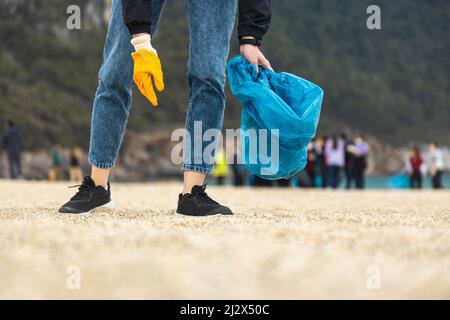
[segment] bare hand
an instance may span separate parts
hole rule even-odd
[[[270,63],[265,57],[260,50],[258,46],[246,44],[240,46],[240,53],[248,62],[256,67],[257,71],[259,71],[257,66],[261,66],[266,69],[273,70],[270,64]]]

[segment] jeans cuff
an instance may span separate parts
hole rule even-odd
[[[94,160],[90,157],[89,156],[88,162],[93,166],[102,169],[110,169],[110,168],[114,167],[114,163],[100,163]]]
[[[187,165],[183,165],[182,168],[183,172],[196,172],[201,173],[206,175],[210,175],[212,172],[213,166],[203,166]]]

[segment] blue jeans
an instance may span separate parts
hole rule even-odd
[[[213,166],[214,151],[210,154],[203,155],[203,150],[212,142],[202,140],[201,147],[194,148],[194,122],[197,128],[201,127],[202,136],[207,129],[222,129],[225,101],[225,92],[224,94],[226,63],[229,51],[229,44],[233,29],[236,12],[236,0],[186,0],[186,9],[188,17],[190,38],[188,70],[189,100],[186,123],[186,130],[192,139],[184,139],[184,159],[183,170],[210,174]],[[93,166],[106,169],[113,167],[121,145],[131,105],[133,78],[133,68],[131,36],[123,21],[121,0],[113,0],[111,17],[104,49],[104,60],[99,73],[99,84],[94,101],[92,116],[89,161]],[[151,34],[155,32],[166,0],[152,0],[151,8],[152,12],[152,23]],[[217,140],[213,144],[217,145]]]

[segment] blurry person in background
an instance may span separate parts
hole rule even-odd
[[[291,180],[289,179],[280,179],[276,180],[276,186],[281,187],[290,187],[291,185]],[[307,186],[308,188],[309,186],[309,182]]]
[[[52,162],[52,165],[49,173],[48,178],[51,181],[58,181],[62,179],[62,170],[63,160],[61,152],[62,152],[62,148],[61,145],[57,144],[50,149],[50,154]]]
[[[246,178],[246,171],[244,166],[245,165],[234,162],[233,162],[232,166],[233,174],[233,185],[236,186],[242,186],[245,184]]]
[[[442,174],[444,167],[444,157],[442,152],[438,146],[438,142],[433,142],[429,144],[428,152],[428,156],[427,158],[428,166],[432,179],[432,185],[434,189],[442,189]]]
[[[315,159],[316,164],[315,166],[317,174],[315,175],[320,175],[321,181],[321,187],[324,188],[326,187],[327,173],[326,159],[324,154],[325,150],[325,144],[326,138],[320,137],[319,137],[315,140],[314,147],[314,152],[316,156],[316,161]]]
[[[367,167],[367,160],[369,152],[369,146],[364,136],[360,135],[355,140],[356,153],[354,155],[354,162],[353,173],[355,184],[357,189],[365,189],[365,171]]]
[[[250,179],[251,179],[252,183],[250,184],[255,187],[273,187],[273,184],[271,180],[264,179],[258,176],[254,175],[252,175]]]
[[[83,178],[83,173],[81,167],[82,156],[82,152],[80,148],[76,147],[72,147],[70,151],[70,155],[69,164],[70,162],[69,173],[70,181],[81,181]]]
[[[10,175],[10,179],[16,179],[22,177],[21,160],[22,144],[22,140],[18,131],[15,125],[10,119],[5,122],[5,130],[2,139],[2,143],[7,153],[9,165]]]
[[[422,187],[422,173],[424,170],[424,161],[421,155],[421,153],[419,147],[415,146],[411,148],[409,158],[407,164],[407,171],[410,175],[410,185],[412,189],[416,189],[414,188],[421,189]]]
[[[350,139],[348,139],[346,135],[342,133],[341,138],[345,144],[345,171],[346,185],[346,189],[350,189],[354,178],[354,171],[353,173],[354,165],[354,161],[355,155],[352,149],[356,148],[355,147],[354,142]]]
[[[239,143],[234,145],[233,156],[232,168],[233,172],[233,185],[236,186],[243,186],[245,183],[247,179],[247,173],[245,167],[241,162],[242,162],[242,160],[240,156],[240,145]]]
[[[225,152],[221,149],[219,149],[216,154],[215,159],[215,165],[212,171],[212,176],[217,179],[216,180],[218,185],[224,185],[228,172],[227,156]]]
[[[315,188],[316,186],[316,173],[317,157],[314,146],[316,142],[316,141],[315,137],[308,145],[307,150],[307,155],[308,163],[307,161],[306,171],[309,178],[309,180],[308,187]]]
[[[345,164],[345,148],[344,141],[336,135],[334,135],[326,141],[325,148],[325,153],[326,161],[328,168],[327,186],[334,189],[339,188],[341,171]]]

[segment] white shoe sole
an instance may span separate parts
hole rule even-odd
[[[104,208],[113,209],[115,208],[115,204],[111,199],[111,201],[104,205],[99,208]]]

